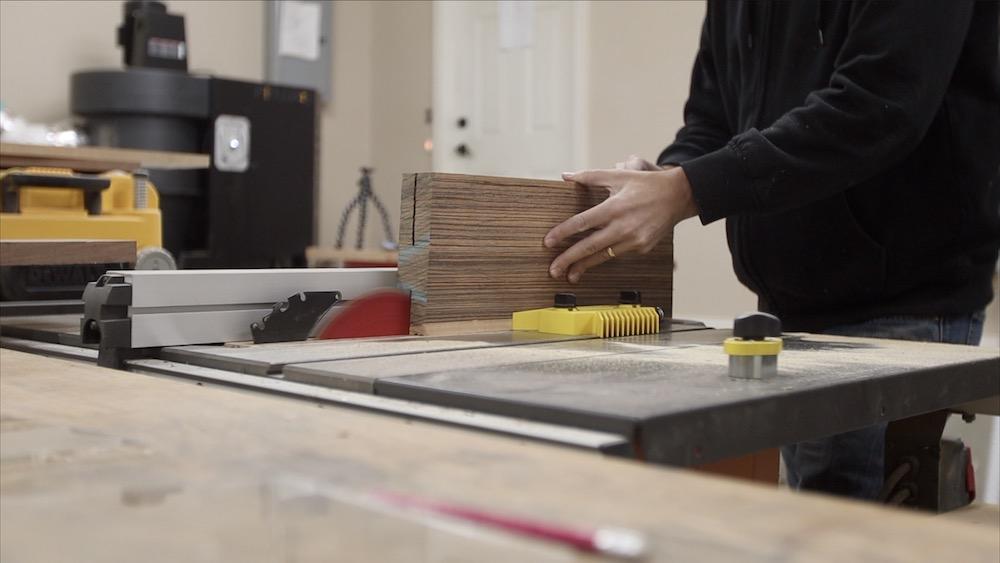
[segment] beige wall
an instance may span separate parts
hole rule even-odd
[[[332,93],[329,101],[323,105],[320,125],[321,131],[318,230],[318,243],[331,246],[335,241],[337,225],[342,211],[354,196],[360,167],[370,164],[372,152],[370,119],[372,110],[372,39],[373,9],[368,2],[341,2],[334,4],[332,12]],[[354,242],[355,231],[353,227],[348,230],[349,241]]]
[[[398,237],[401,177],[404,172],[430,170],[430,154],[423,150],[423,141],[430,136],[430,125],[425,123],[425,110],[431,105],[431,3],[422,1],[385,0],[377,2],[335,2],[333,6],[333,94],[323,110],[322,129],[321,196],[318,233],[320,244],[333,245],[342,212],[356,194],[360,166],[374,166],[373,187],[388,211],[393,234]],[[367,248],[378,248],[384,238],[380,217],[370,205],[365,241]],[[346,242],[350,247],[356,242],[356,211],[347,230]]]
[[[374,39],[372,101],[373,107],[371,122],[375,189],[385,203],[392,217],[393,233],[398,237],[400,191],[402,173],[431,170],[431,154],[423,149],[424,141],[431,136],[431,125],[426,122],[426,111],[431,107],[432,75],[432,4],[428,1],[401,1],[378,1],[374,6]],[[373,244],[382,240],[382,229],[376,218],[369,227],[369,239]]]
[[[430,136],[430,125],[425,123],[425,110],[431,105],[431,3],[422,1],[384,0],[377,2],[335,2],[333,6],[333,94],[323,110],[322,125],[321,202],[319,220],[319,243],[333,245],[342,212],[357,192],[360,166],[374,166],[373,187],[388,211],[393,234],[398,237],[401,176],[405,172],[430,170],[430,154],[423,150],[423,141]],[[367,248],[377,248],[385,238],[380,218],[370,205],[365,241]],[[356,212],[348,227],[346,241],[351,246],[356,242]]]
[[[590,3],[588,87],[589,146],[586,166],[607,167],[633,153],[652,161],[671,140],[683,122],[682,108],[687,96],[691,68],[697,48],[705,7],[702,1],[646,2],[601,1]],[[675,233],[674,315],[679,317],[730,319],[738,313],[756,308],[756,299],[735,278],[725,240],[724,223],[720,221],[705,228],[693,218],[679,225]]]
[[[122,18],[122,3],[118,1],[39,1],[3,0],[0,4],[0,98],[10,110],[32,120],[51,121],[69,117],[69,74],[84,69],[121,67],[121,51],[116,45],[116,29]],[[167,2],[170,11],[185,14],[190,52],[189,66],[194,70],[215,73],[236,79],[261,80],[263,72],[263,10],[258,2],[187,1],[173,0]]]

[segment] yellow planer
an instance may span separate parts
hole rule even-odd
[[[0,211],[0,238],[17,240],[36,239],[135,240],[138,253],[136,269],[172,269],[173,259],[162,247],[162,232],[158,193],[144,173],[129,174],[121,171],[113,171],[98,175],[77,174],[68,169],[31,167],[6,169],[0,173],[0,188],[2,192],[2,207]]]
[[[628,336],[658,333],[663,316],[662,310],[656,307],[641,306],[641,293],[637,291],[622,291],[618,305],[577,306],[575,293],[557,293],[553,307],[515,312],[512,318],[512,330],[526,330],[565,335],[592,335],[598,337],[607,337]]]
[[[162,231],[158,192],[143,172],[131,174],[120,171],[111,171],[100,175],[80,174],[64,168],[31,167],[27,168],[11,168],[0,172],[0,240],[132,240],[136,242],[135,269],[177,269],[173,258],[162,246]],[[15,266],[0,268],[0,292],[4,299],[77,299],[87,282],[97,278],[107,267],[121,268],[123,264],[95,265],[82,264],[75,266]]]

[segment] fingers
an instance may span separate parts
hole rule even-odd
[[[595,169],[576,172],[565,172],[561,175],[564,180],[571,181],[581,184],[592,186],[614,187],[619,186],[629,179],[634,172],[623,170],[607,170]]]
[[[567,280],[571,283],[577,283],[585,272],[589,269],[597,266],[613,258],[605,250],[589,256],[573,264],[569,269],[567,275]],[[620,251],[615,250],[616,253]]]
[[[585,231],[602,227],[610,220],[612,212],[607,200],[568,219],[550,230],[546,235],[543,242],[546,247],[553,248],[562,243],[565,239]]]
[[[558,279],[569,273],[571,268],[585,260],[599,254],[603,254],[608,257],[606,250],[621,239],[621,233],[612,229],[602,229],[594,232],[576,243],[557,257],[550,266],[549,272],[551,277]],[[588,266],[581,264],[582,270],[576,269],[576,279],[568,278],[573,284]]]

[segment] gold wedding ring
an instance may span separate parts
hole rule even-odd
[[[615,258],[617,256],[616,255],[612,247],[607,247],[606,251],[609,257],[611,258]]]

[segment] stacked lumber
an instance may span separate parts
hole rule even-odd
[[[565,182],[436,173],[407,174],[403,177],[399,261],[399,279],[403,288],[411,292],[411,333],[427,335],[509,328],[513,311],[551,306],[555,292],[576,292],[579,305],[616,303],[621,290],[636,289],[642,291],[644,305],[659,306],[669,315],[671,308],[672,278],[672,241],[670,236],[649,254],[622,256],[589,270],[577,285],[549,278],[548,266],[559,253],[585,235],[581,234],[555,250],[543,246],[543,236],[556,224],[607,199],[607,190]]]

